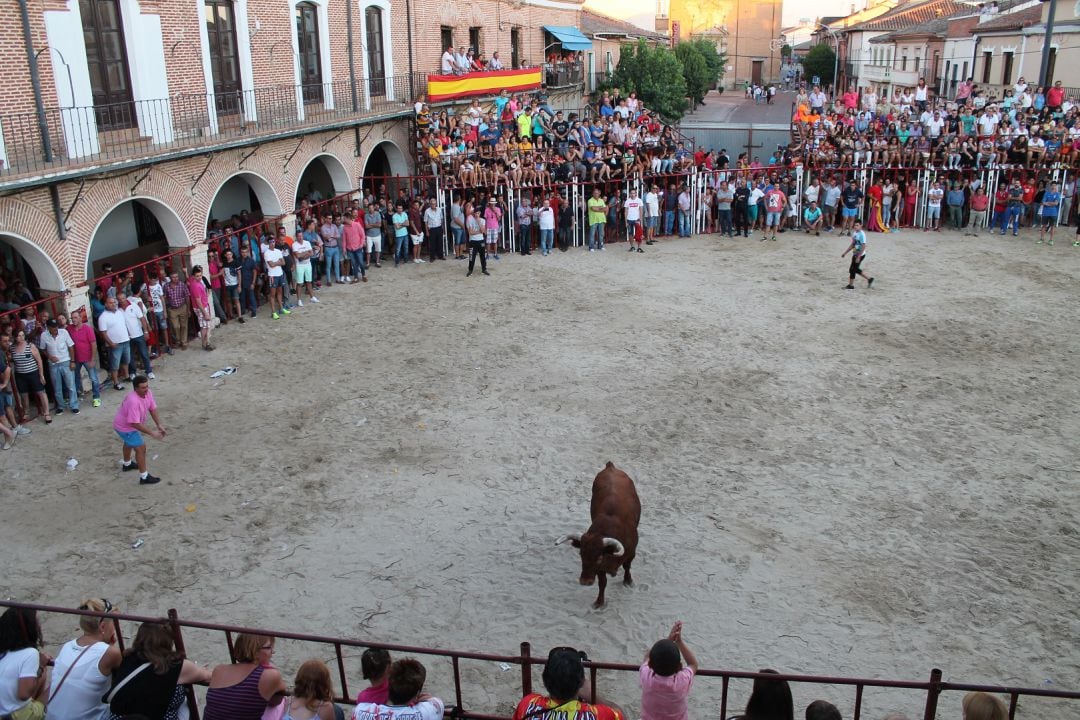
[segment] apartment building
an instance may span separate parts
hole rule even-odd
[[[413,101],[425,92],[427,73],[437,71],[444,44],[473,45],[490,56],[497,49],[510,67],[542,63],[546,54],[562,50],[561,32],[580,25],[578,0],[480,0],[468,4],[419,0],[15,0],[0,0],[7,16],[17,20],[0,46],[5,62],[0,135],[0,268],[38,293],[69,292],[69,308],[85,305],[86,283],[107,260],[117,269],[186,247],[197,262],[209,222],[245,211],[266,217],[289,216],[300,197],[313,189],[326,198],[356,189],[364,176],[411,175]]]

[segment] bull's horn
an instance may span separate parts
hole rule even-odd
[[[623,556],[625,550],[623,544],[615,538],[605,537],[603,541],[603,546],[605,550],[612,548],[616,551],[611,554],[615,557]]]
[[[556,540],[555,545],[560,545],[568,541],[580,541],[581,537],[581,534],[577,533],[562,536]]]

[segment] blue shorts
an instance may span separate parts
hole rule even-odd
[[[141,434],[137,431],[126,431],[114,430],[122,440],[125,446],[135,448],[143,446],[144,442]]]
[[[658,226],[659,216],[647,216],[645,219],[645,223],[644,227],[647,229],[651,228],[655,230]]]
[[[0,416],[4,413],[8,407],[14,407],[14,401],[13,396],[11,393],[4,391],[0,391]]]
[[[766,225],[770,227],[779,225],[780,221],[781,213],[779,212],[770,212],[772,211],[766,213]]]
[[[110,363],[110,370],[115,371],[119,369],[121,365],[126,365],[130,364],[130,345],[126,342],[109,349]]]
[[[927,205],[927,219],[940,219],[940,205],[936,206]]]
[[[852,208],[844,207],[841,215],[845,218],[854,218],[858,216],[858,208]]]
[[[285,277],[283,272],[281,275],[275,276],[270,277],[270,288],[282,288],[286,287],[286,282]]]

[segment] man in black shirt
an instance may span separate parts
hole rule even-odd
[[[862,191],[857,188],[855,179],[853,178],[841,193],[843,223],[839,234],[845,234],[849,233],[858,218],[861,207],[863,196]]]
[[[750,194],[750,190],[746,185],[745,179],[741,178],[737,181],[737,186],[734,192],[733,213],[735,234],[738,235],[740,228],[744,237],[748,237],[749,228],[748,215],[747,211]]]
[[[568,150],[568,137],[570,125],[564,118],[563,111],[560,110],[556,112],[555,118],[551,125],[551,132],[554,137],[557,147],[558,154],[565,157]]]

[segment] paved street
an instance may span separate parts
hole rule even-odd
[[[742,90],[735,91],[726,90],[721,94],[711,91],[706,98],[704,106],[698,108],[694,113],[685,115],[682,123],[695,125],[714,122],[733,123],[769,123],[788,124],[791,116],[791,106],[795,96],[794,92],[778,92],[772,105],[761,104],[755,105],[753,101],[746,99]]]

